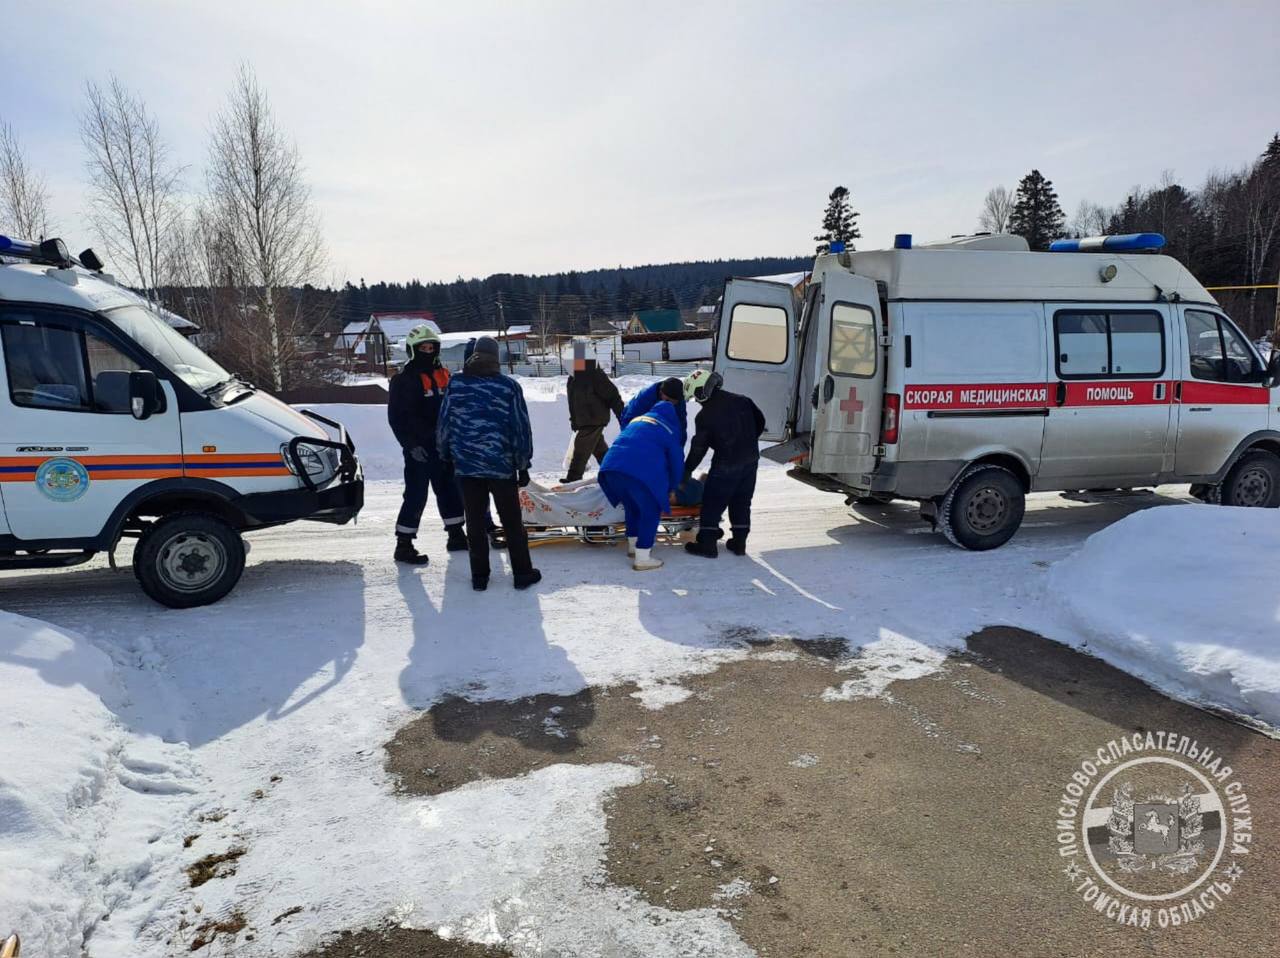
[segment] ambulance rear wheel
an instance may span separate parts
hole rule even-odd
[[[942,501],[938,510],[939,525],[946,538],[957,546],[974,551],[983,551],[999,547],[1012,538],[1022,522],[1025,509],[1025,489],[1017,477],[1007,469],[996,465],[984,464],[972,467],[959,479]]]
[[[1259,450],[1245,454],[1232,469],[1222,484],[1220,495],[1221,504],[1230,506],[1275,508],[1280,505],[1280,457],[1270,452]]]
[[[224,597],[237,583],[244,569],[246,549],[240,534],[219,517],[205,513],[179,513],[159,520],[144,533],[134,551],[134,572],[144,592],[157,602],[172,608],[187,608],[210,604]]]

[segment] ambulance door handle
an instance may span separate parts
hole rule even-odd
[[[830,402],[834,395],[835,385],[834,379],[829,373],[824,380],[823,389],[823,401],[824,405]]]
[[[1174,398],[1176,402],[1181,402],[1182,396],[1182,382],[1180,381],[1175,383],[1174,394]]]
[[[1067,393],[1067,387],[1065,382],[1059,381],[1056,392],[1056,405],[1060,407],[1066,404]]]

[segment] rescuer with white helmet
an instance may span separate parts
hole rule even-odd
[[[684,546],[691,554],[714,558],[718,555],[717,541],[721,536],[720,521],[727,508],[732,533],[725,546],[736,555],[744,555],[750,526],[751,505],[755,489],[759,458],[758,440],[765,427],[764,416],[751,398],[724,390],[720,373],[698,369],[684,380],[685,399],[696,399],[702,407],[695,419],[695,432],[685,464],[685,480],[689,480],[709,450],[714,452],[711,468],[705,480],[697,540]]]
[[[412,328],[405,340],[409,361],[390,382],[388,400],[388,421],[403,451],[405,483],[402,506],[397,518],[395,560],[406,564],[425,565],[429,557],[417,551],[414,542],[430,490],[435,490],[437,508],[448,535],[447,550],[458,551],[467,549],[463,504],[450,465],[437,454],[436,429],[441,405],[450,380],[449,370],[440,363],[440,335],[432,325],[425,323]]]

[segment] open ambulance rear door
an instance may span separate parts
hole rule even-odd
[[[714,368],[723,377],[724,389],[750,397],[763,413],[766,424],[762,438],[775,441],[783,439],[790,415],[798,367],[796,340],[797,303],[793,287],[788,284],[754,279],[733,279],[726,284],[718,331]]]
[[[885,364],[881,346],[882,322],[880,298],[876,282],[864,276],[832,270],[822,278],[822,292],[816,315],[818,324],[814,362],[816,389],[808,400],[815,404],[813,449],[809,469],[814,474],[850,477],[858,484],[865,475],[867,483],[876,464],[875,447],[880,443],[885,376]]]

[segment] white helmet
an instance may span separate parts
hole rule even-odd
[[[695,399],[704,404],[721,385],[723,380],[719,373],[701,369],[697,369],[684,379],[684,393],[686,401]]]

